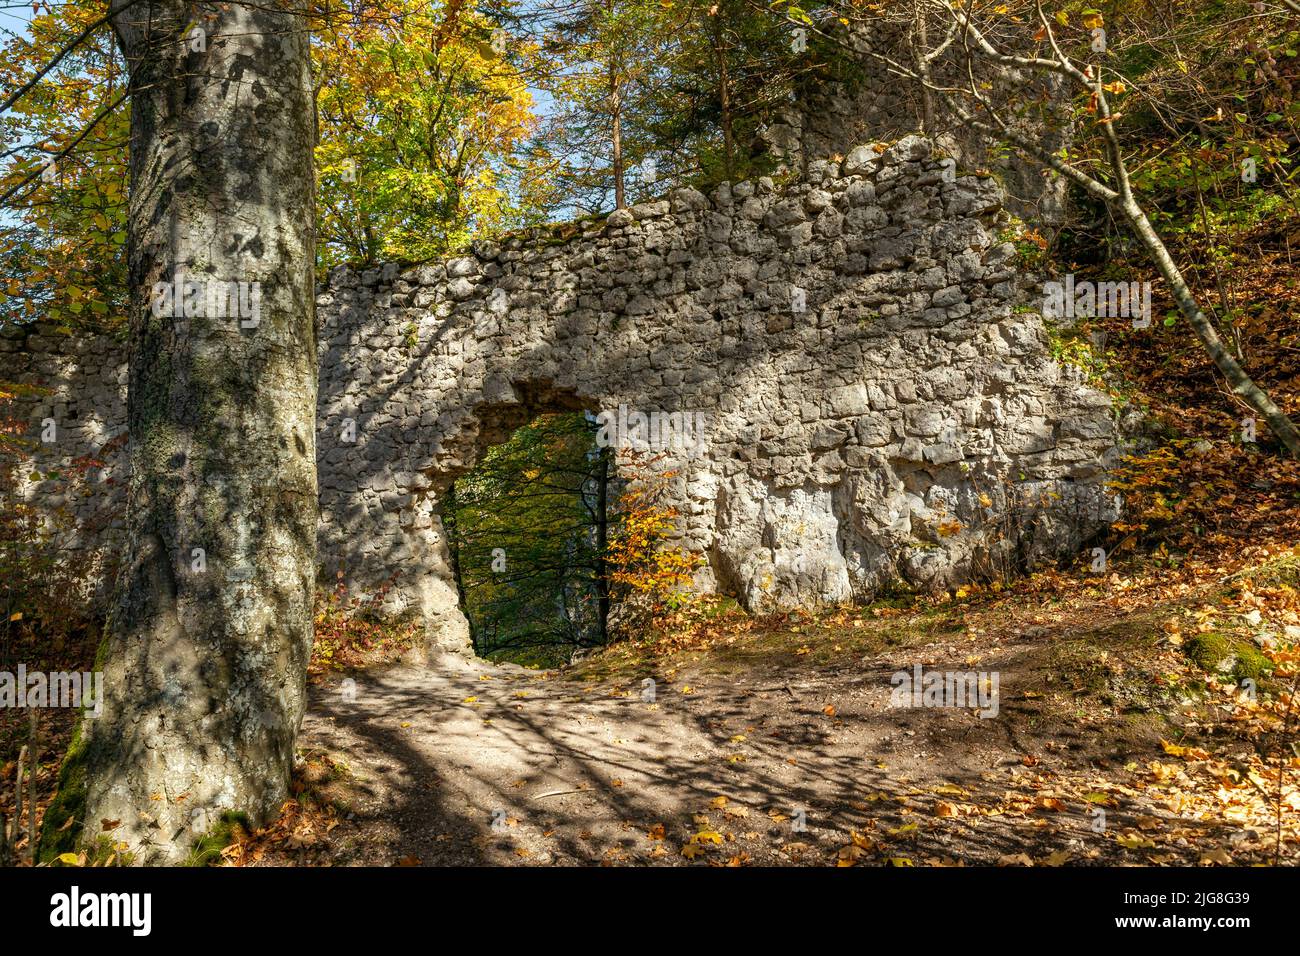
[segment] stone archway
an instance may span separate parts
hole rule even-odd
[[[1114,518],[1119,504],[1104,488],[1105,471],[1121,452],[1108,397],[1087,387],[1079,370],[1052,361],[1045,328],[1003,230],[1000,187],[989,177],[955,175],[923,139],[911,135],[882,152],[859,146],[840,163],[813,162],[801,182],[724,184],[709,197],[688,189],[607,217],[474,246],[473,254],[442,263],[333,273],[318,297],[320,368],[317,447],[321,507],[318,558],[327,575],[341,568],[351,589],[371,592],[390,580],[389,609],[423,617],[434,648],[465,651],[469,645],[439,518],[439,495],[495,441],[544,407],[702,414],[707,423],[703,450],[679,459],[672,490],[683,544],[709,557],[699,586],[732,592],[749,609],[861,600],[895,577],[922,588],[951,586],[1002,562],[1030,565],[1073,553]],[[40,451],[50,463],[109,449],[103,470],[120,502],[126,462],[113,438],[124,433],[125,349],[111,338],[71,339],[48,336],[38,327],[0,338],[0,349],[17,363],[16,380],[49,384],[54,394],[30,402],[33,435],[46,415],[58,420],[60,440]],[[70,546],[99,549],[113,546],[111,530]]]
[[[1108,399],[1086,387],[1077,371],[1051,361],[1041,316],[1027,309],[1013,246],[997,236],[1003,222],[998,185],[989,178],[948,176],[923,139],[909,136],[881,154],[859,147],[841,164],[813,163],[806,180],[781,189],[769,180],[721,187],[709,198],[688,189],[593,222],[475,246],[473,255],[405,270],[335,271],[320,301],[322,344],[319,454],[323,513],[319,558],[346,568],[357,587],[372,587],[400,566],[392,602],[426,618],[435,645],[454,650],[466,646],[438,519],[437,492],[474,463],[500,421],[522,420],[544,395],[582,396],[591,408],[705,415],[708,426],[704,453],[680,458],[674,490],[683,543],[710,557],[703,586],[730,590],[749,608],[819,604],[866,597],[893,577],[924,587],[952,586],[1000,559],[1029,564],[1075,551],[1117,513],[1101,479],[1119,452]]]
[[[318,302],[321,327],[318,456],[322,514],[318,558],[328,574],[342,568],[353,588],[370,591],[394,576],[390,609],[424,617],[434,646],[464,650],[467,641],[439,523],[438,496],[507,428],[546,406],[702,414],[708,423],[704,452],[682,460],[674,488],[683,542],[710,558],[700,585],[731,591],[750,609],[863,598],[893,576],[933,588],[961,581],[1001,554],[1029,563],[1070,553],[1115,516],[1101,480],[1119,451],[1109,401],[1050,358],[1042,317],[1028,309],[1011,244],[1000,240],[1000,191],[990,178],[948,177],[923,140],[910,136],[882,154],[860,147],[840,165],[813,162],[807,180],[780,189],[768,180],[720,187],[709,199],[689,189],[591,223],[476,246],[473,255],[435,264],[333,273]],[[0,345],[27,367],[18,378],[52,384],[56,394],[32,403],[33,422],[55,416],[63,439],[44,452],[65,458],[96,452],[122,431],[123,351],[112,339],[56,340],[37,331]],[[124,464],[114,452],[105,468],[121,481]]]

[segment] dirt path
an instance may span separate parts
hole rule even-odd
[[[1121,718],[1109,727],[1082,713],[1044,712],[1038,691],[1049,639],[1028,632],[978,653],[978,669],[1001,673],[1000,713],[984,720],[971,710],[890,707],[890,675],[919,661],[927,668],[971,670],[971,649],[945,640],[844,660],[840,665],[745,669],[732,676],[688,668],[655,675],[654,700],[643,699],[642,678],[583,680],[452,658],[356,678],[355,701],[338,685],[317,688],[300,741],[326,798],[345,808],[321,842],[333,864],[787,864],[886,863],[899,864],[1201,862],[1209,852],[1233,855],[1262,844],[1264,835],[1238,826],[1179,818],[1128,783],[1131,769],[1161,752],[1151,724]]]

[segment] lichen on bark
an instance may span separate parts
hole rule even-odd
[[[145,862],[182,862],[212,812],[240,811],[256,823],[273,814],[286,795],[293,741],[302,715],[311,636],[316,524],[314,254],[311,81],[306,29],[299,16],[275,9],[155,0],[116,7],[113,21],[135,86],[131,115],[129,241],[132,326],[128,407],[131,463],[126,548],[106,635],[104,713],[82,722],[76,747],[64,764],[59,827],[79,816],[79,841],[93,844],[107,831]],[[240,289],[241,309],[211,309],[212,289]],[[171,289],[182,308],[159,307],[158,289]],[[205,44],[186,42],[196,28],[205,31]]]

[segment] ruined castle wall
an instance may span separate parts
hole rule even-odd
[[[541,411],[565,409],[698,413],[706,424],[698,444],[665,451],[683,543],[709,559],[700,584],[729,591],[752,609],[860,600],[897,577],[924,588],[949,586],[1012,561],[1036,562],[1073,553],[1117,514],[1102,478],[1119,453],[1109,399],[1085,386],[1078,371],[1052,362],[1041,316],[1026,306],[1012,246],[998,237],[1005,220],[1000,186],[991,177],[947,177],[926,140],[909,136],[881,155],[868,147],[849,151],[843,163],[812,162],[804,179],[784,188],[765,181],[720,187],[708,198],[689,188],[597,221],[476,246],[472,254],[443,263],[332,273],[318,300],[321,365],[318,416],[322,572],[368,592],[385,586],[389,606],[424,616],[436,643],[460,649],[468,645],[439,516],[444,493],[487,449]],[[34,410],[72,416],[76,441],[92,446],[123,430],[121,353],[104,344],[71,343],[33,353],[31,340],[5,353],[30,377],[51,377],[60,394]]]

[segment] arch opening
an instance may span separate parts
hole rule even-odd
[[[485,451],[474,468],[454,480],[443,497],[442,516],[460,608],[468,623],[470,643],[475,654],[491,660],[546,667],[566,663],[574,653],[609,643],[610,611],[616,592],[607,548],[619,525],[617,500],[622,484],[612,450],[598,441],[597,413],[584,411],[542,411]]]

